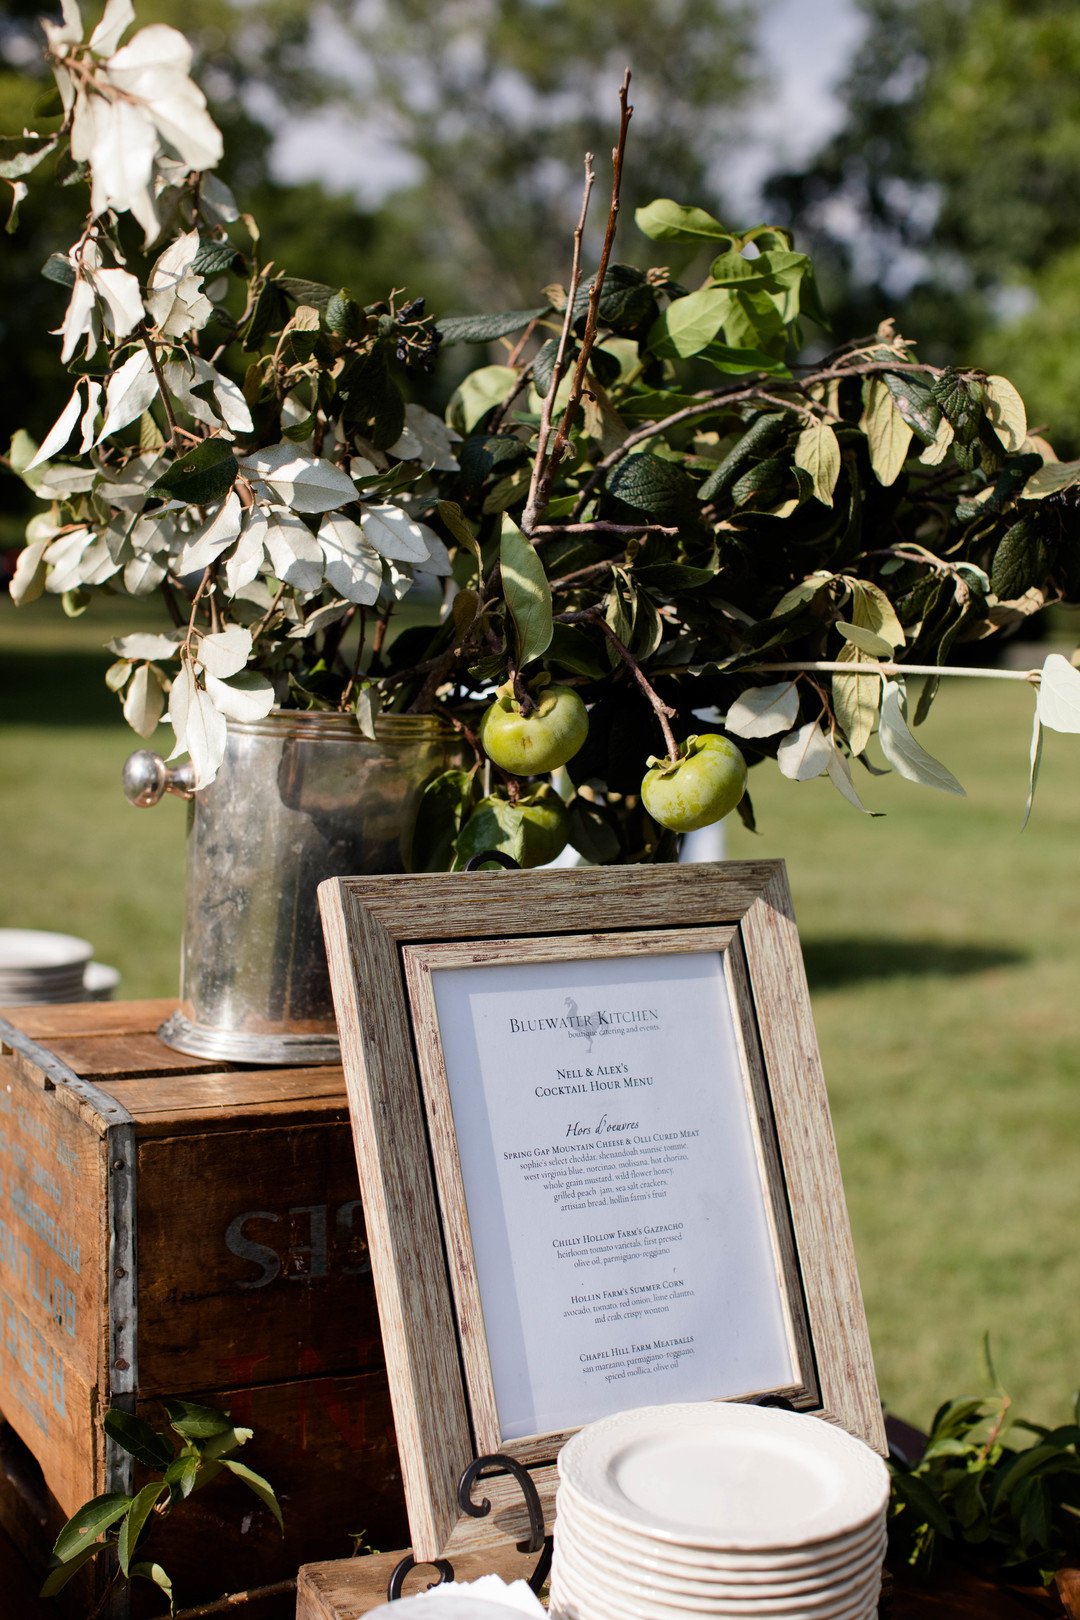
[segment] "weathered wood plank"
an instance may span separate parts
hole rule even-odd
[[[153,1032],[51,1037],[48,1043],[50,1052],[77,1074],[100,1084],[110,1079],[160,1074],[172,1076],[220,1071],[222,1063],[181,1054],[165,1046]]]
[[[347,1122],[310,1125],[279,1122],[276,1128],[140,1138],[138,1150],[139,1336],[139,1387],[142,1397],[223,1382],[261,1384],[320,1373],[354,1372],[382,1366],[383,1358],[350,1130]]]
[[[3,1015],[34,1039],[49,1043],[51,1038],[62,1039],[86,1035],[99,1036],[110,1034],[146,1034],[154,1031],[177,1008],[174,997],[133,1001],[100,1002],[95,1001],[5,1009]]]
[[[823,1416],[838,1422],[883,1454],[886,1449],[884,1426],[841,1177],[803,963],[789,890],[782,867],[778,867],[758,901],[749,909],[742,925],[747,961],[756,1003],[762,1048],[770,1078],[777,1135],[789,1197],[812,1339],[816,1347]]]
[[[409,1391],[395,1413],[403,1474],[408,1483],[411,1537],[419,1556],[436,1556],[448,1541],[457,1516],[456,1483],[473,1452],[458,1364],[451,1304],[444,1280],[441,1236],[428,1178],[425,1121],[411,1066],[411,1038],[397,952],[387,931],[336,885],[323,885],[320,892],[331,896],[324,918],[362,1194],[374,1269],[380,1280],[377,1294],[385,1356],[397,1389]],[[366,994],[353,966],[362,960],[379,994]],[[410,1258],[404,1260],[399,1245],[407,1231]]]
[[[101,1487],[100,1445],[96,1444],[96,1391],[100,1386],[105,1348],[102,1278],[106,1261],[104,1229],[106,1172],[103,1137],[85,1128],[80,1112],[62,1092],[45,1091],[21,1074],[11,1058],[0,1061],[0,1410],[41,1463],[48,1487],[69,1512]]]
[[[296,1620],[357,1620],[386,1602],[387,1583],[396,1565],[405,1555],[405,1548],[390,1553],[343,1561],[310,1564],[300,1569],[297,1581]],[[463,1555],[454,1564],[455,1578],[463,1582],[476,1580],[486,1574],[495,1573],[508,1582],[529,1578],[536,1563],[536,1555],[522,1555],[509,1543],[504,1547]],[[422,1566],[411,1575],[406,1586],[406,1595],[423,1590],[435,1573]]]
[[[314,1068],[201,1073],[189,1075],[109,1080],[107,1090],[136,1120],[140,1139],[196,1129],[200,1132],[232,1131],[241,1123],[245,1129],[255,1128],[261,1123],[307,1123],[348,1121],[348,1107],[343,1072],[336,1066]]]

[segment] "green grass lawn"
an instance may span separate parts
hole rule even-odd
[[[882,1393],[892,1409],[926,1422],[940,1398],[976,1384],[979,1336],[991,1330],[1000,1373],[1030,1416],[1065,1419],[1066,1398],[1080,1381],[1080,909],[1076,804],[1080,777],[1080,739],[1049,735],[1033,821],[1021,835],[1032,695],[1022,684],[953,682],[919,734],[969,789],[966,802],[889,778],[858,777],[865,801],[888,815],[873,821],[848,808],[826,781],[794,785],[765,765],[750,780],[762,836],[731,827],[730,856],[786,859],[805,950]],[[143,619],[137,604],[122,603],[117,624],[90,614],[72,624],[47,607],[16,611],[0,601],[0,825],[3,835],[0,923],[81,932],[123,973],[122,995],[145,996],[175,991],[182,910],[184,806],[171,798],[151,812],[130,809],[118,785],[122,761],[137,743],[99,679],[108,659],[100,642]]]

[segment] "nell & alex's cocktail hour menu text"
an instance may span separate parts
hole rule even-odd
[[[792,1383],[795,1373],[750,1105],[741,1066],[722,954],[705,951],[436,969],[434,989],[499,1418],[504,1439],[574,1427],[628,1406],[736,1395]]]

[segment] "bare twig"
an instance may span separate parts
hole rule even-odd
[[[532,531],[533,536],[546,536],[603,533],[632,535],[650,533],[656,533],[668,536],[677,536],[681,531],[676,527],[652,523],[621,523],[602,520],[558,524],[536,525]]]
[[[1037,685],[1041,678],[1041,669],[1017,670],[981,667],[927,665],[890,662],[794,660],[756,663],[742,666],[739,673],[793,673],[812,672],[881,677],[927,676],[934,677],[946,676],[1019,681]]]
[[[213,564],[210,564],[204,571],[192,600],[184,646],[184,653],[190,658],[192,641],[195,631],[198,605],[205,590],[209,587],[213,572]]]
[[[175,442],[181,433],[172,408],[171,398],[164,377],[154,343],[144,327],[141,332],[142,341],[149,357],[169,429],[171,441]]]
[[[677,712],[663,701],[653,687],[641,668],[639,663],[604,617],[599,607],[594,607],[581,612],[556,615],[557,622],[570,623],[590,622],[596,624],[604,633],[646,698],[657,717],[668,751],[668,757],[673,760],[678,759],[678,747],[669,722]]]
[[[582,242],[595,175],[592,166],[592,154],[587,152],[584,163],[585,176],[581,208],[574,236],[572,267],[563,322],[550,384],[543,403],[528,497],[522,518],[522,529],[526,535],[531,534],[533,524],[541,511],[541,488],[545,474],[547,447],[555,401],[564,371],[580,276]]]
[[[559,465],[567,448],[580,403],[598,327],[600,301],[617,229],[625,148],[633,108],[628,99],[631,74],[627,68],[619,93],[620,123],[617,141],[612,151],[612,189],[604,240],[597,270],[591,285],[585,326],[567,402],[551,451],[541,473],[535,495],[526,510],[529,521],[525,526],[525,533],[531,533],[531,526],[545,509]],[[554,377],[549,397],[554,399],[557,387]]]
[[[670,724],[677,711],[664,703],[647,678],[636,660],[604,617],[597,616],[596,620],[645,696],[657,717],[668,752],[668,757],[673,761],[678,758],[678,748]]]
[[[296,1584],[295,1579],[287,1579],[277,1583],[227,1595],[212,1602],[195,1607],[176,1611],[176,1620],[201,1620],[205,1617],[225,1614],[265,1598],[282,1596],[295,1591]]]
[[[288,587],[284,582],[279,585],[278,590],[264,616],[258,623],[252,632],[252,641],[254,645],[268,627],[275,615]]]
[[[766,373],[755,374],[756,380],[703,394],[697,402],[633,432],[598,464],[583,487],[574,508],[573,518],[580,517],[593,493],[604,481],[608,472],[638,445],[662,435],[672,428],[720,409],[760,400],[793,410],[806,409],[799,399],[784,399],[763,391],[763,381],[774,390],[785,388],[802,396],[820,382],[840,378],[872,375],[888,372],[910,372],[941,376],[941,368],[906,361],[858,363],[823,367],[797,379],[778,379]]]

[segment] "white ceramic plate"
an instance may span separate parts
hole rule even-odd
[[[708,1572],[728,1572],[741,1577],[786,1578],[790,1575],[803,1575],[812,1570],[832,1567],[880,1540],[884,1536],[885,1507],[867,1523],[841,1537],[818,1543],[809,1543],[795,1549],[753,1547],[741,1551],[708,1548],[655,1539],[644,1532],[629,1531],[597,1515],[591,1506],[574,1495],[564,1480],[556,1495],[556,1513],[617,1559],[656,1560],[665,1568],[676,1569],[693,1578]]]
[[[28,972],[42,971],[46,973],[62,970],[90,961],[94,948],[85,940],[69,935],[36,930],[5,928],[0,930],[0,973],[22,975]]]
[[[720,1596],[727,1600],[746,1599],[761,1603],[775,1598],[784,1600],[824,1598],[843,1586],[851,1586],[881,1567],[886,1547],[884,1532],[868,1547],[857,1549],[847,1560],[827,1568],[812,1567],[806,1575],[800,1570],[776,1573],[748,1581],[727,1571],[700,1571],[697,1578],[688,1578],[682,1566],[668,1566],[654,1560],[649,1568],[609,1551],[606,1545],[583,1541],[576,1532],[556,1524],[556,1543],[564,1568],[581,1571],[588,1578],[601,1581],[613,1576],[620,1588],[640,1597],[651,1595],[688,1607]]]
[[[567,1620],[693,1620],[688,1611],[656,1600],[637,1602],[626,1598],[609,1587],[591,1587],[575,1576],[568,1579],[562,1572],[553,1570],[550,1611],[552,1616],[565,1616]],[[710,1609],[697,1612],[716,1617],[729,1616],[736,1620],[752,1620],[759,1615],[768,1615],[773,1620],[865,1620],[876,1616],[879,1602],[880,1582],[879,1576],[856,1592],[847,1595],[828,1607],[803,1605],[797,1601],[783,1610],[733,1604],[720,1600]]]
[[[116,968],[92,960],[86,967],[83,979],[83,993],[87,999],[102,1000],[109,999],[120,982],[121,975]]]
[[[889,1477],[883,1461],[862,1442],[818,1418],[771,1408],[719,1402],[674,1404],[619,1413],[581,1429],[563,1448],[558,1459],[559,1474],[576,1496],[609,1523],[656,1541],[723,1550],[795,1549],[848,1534],[881,1513],[888,1499]]]

